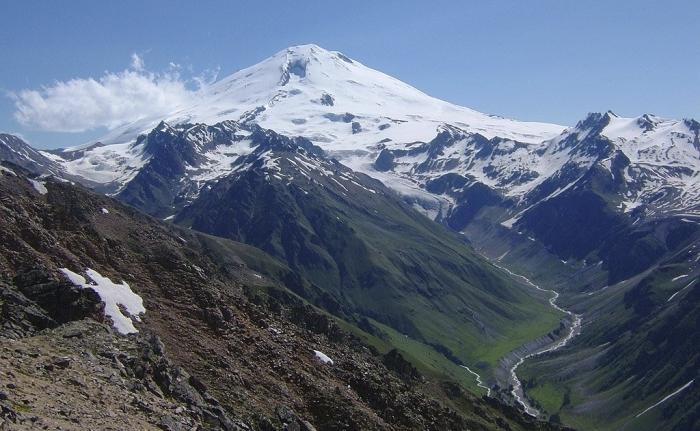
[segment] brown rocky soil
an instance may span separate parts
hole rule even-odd
[[[113,430],[128,429],[151,430],[161,429],[186,430],[220,426],[223,419],[232,429],[236,426],[222,411],[209,394],[198,392],[189,382],[190,376],[167,360],[162,353],[162,346],[156,338],[146,340],[139,336],[118,336],[109,326],[87,319],[69,323],[33,336],[15,340],[3,338],[0,347],[0,403],[5,429],[93,430],[100,429]]]

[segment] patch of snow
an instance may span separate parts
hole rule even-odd
[[[602,135],[612,139],[618,139],[631,140],[641,135],[642,130],[638,124],[636,118],[623,118],[612,115],[608,115],[610,120],[608,125],[602,131]]]
[[[63,167],[68,174],[75,175],[97,183],[104,184],[115,183],[118,190],[131,180],[149,160],[151,156],[145,153],[146,142],[137,144],[135,140],[137,135],[134,135],[132,139],[111,145],[103,145],[93,146],[82,149],[79,157],[72,157],[71,151],[78,151],[74,149],[64,150],[65,156],[52,159]]]
[[[519,219],[520,214],[517,215],[519,216],[513,217],[500,223],[503,226],[509,229],[512,229],[513,226]]]
[[[0,165],[0,172],[7,173],[7,174],[12,176],[16,176],[16,174],[12,169],[4,167],[5,166]]]
[[[333,365],[334,363],[332,359],[322,352],[317,350],[314,350],[314,354],[316,359],[319,361],[324,364],[328,364]]]
[[[247,138],[242,140],[234,140],[225,144],[218,145],[213,149],[203,153],[207,160],[203,166],[197,169],[197,173],[191,177],[192,180],[200,182],[207,182],[224,176],[232,172],[235,163],[240,157],[248,155],[252,153],[256,147],[252,145],[252,141]]]
[[[104,214],[109,214],[109,210],[106,208],[101,208],[101,212]]]
[[[669,399],[673,397],[689,387],[694,383],[694,379],[693,379],[675,391],[665,397],[658,402],[644,410],[635,416],[635,418],[638,418],[649,411],[663,403]]]
[[[26,179],[31,183],[33,187],[39,194],[44,195],[48,193],[48,191],[46,187],[44,182],[37,181],[29,178]]]
[[[628,213],[639,207],[644,204],[642,203],[644,202],[636,201],[626,201],[622,203],[624,213]]]
[[[667,302],[669,302],[674,299],[675,296],[682,292],[686,289],[694,284],[698,280],[696,279],[687,284],[686,286],[676,292],[668,298]]]
[[[144,307],[142,298],[138,295],[134,293],[126,282],[118,284],[113,282],[108,278],[103,276],[95,270],[88,268],[85,272],[91,281],[88,283],[84,277],[65,268],[60,268],[60,271],[75,285],[84,288],[89,288],[95,290],[105,304],[105,315],[109,317],[112,321],[116,330],[122,334],[137,333],[138,331],[133,324],[133,321],[140,321],[140,315],[146,312]],[[123,314],[120,307],[123,307],[129,315],[128,317]]]
[[[507,250],[495,260],[500,261],[505,257],[505,256],[509,254],[510,250]]]
[[[60,268],[60,271],[68,278],[70,282],[77,286],[82,286],[87,283],[86,282],[84,277],[67,269],[68,268]]]
[[[206,274],[204,270],[200,267],[196,265],[192,265],[192,266],[201,278],[206,279]]]
[[[587,296],[591,296],[595,294],[599,293],[606,290],[611,286],[607,285],[597,290],[587,293]]]

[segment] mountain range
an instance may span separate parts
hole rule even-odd
[[[691,429],[700,422],[700,392],[697,388],[698,244],[700,240],[700,123],[691,119],[671,120],[649,114],[625,119],[610,111],[590,114],[572,127],[511,120],[446,103],[341,54],[311,44],[289,48],[204,88],[190,105],[173,107],[172,112],[116,128],[97,142],[59,150],[36,150],[17,136],[0,134],[0,158],[32,173],[31,181],[76,182],[167,223],[162,225],[246,244],[287,271],[279,281],[291,295],[343,323],[360,341],[385,354],[395,348],[422,376],[451,383],[519,407],[510,391],[522,381],[525,412],[582,429]],[[502,367],[523,356],[531,356],[512,374]],[[112,274],[125,279],[126,273],[112,267]],[[570,330],[573,338],[557,345]],[[94,263],[83,261],[79,273]]]

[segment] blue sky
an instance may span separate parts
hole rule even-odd
[[[174,2],[170,1],[15,1],[0,2],[0,59],[0,131],[20,133],[37,147],[56,147],[83,143],[104,133],[105,125],[94,125],[81,132],[56,132],[60,129],[80,129],[88,126],[60,124],[63,120],[34,119],[23,124],[15,120],[16,100],[8,96],[77,78],[100,77],[137,70],[155,80],[169,81],[177,70],[177,82],[189,88],[197,86],[192,77],[207,76],[219,69],[219,78],[265,58],[290,45],[313,43],[340,52],[400,79],[436,97],[485,112],[521,119],[573,124],[588,112],[610,110],[629,117],[648,112],[667,117],[700,117],[700,1],[568,1],[564,0],[462,1],[227,1]],[[132,63],[132,54],[138,54],[145,65]],[[95,118],[90,124],[107,123],[106,118]]]

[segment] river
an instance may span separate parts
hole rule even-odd
[[[495,264],[493,265],[505,271],[515,278],[519,278],[525,281],[526,284],[540,291],[551,293],[549,304],[555,309],[568,315],[563,321],[565,325],[566,329],[565,335],[557,339],[546,337],[541,338],[525,345],[501,359],[499,366],[505,367],[508,371],[508,385],[512,385],[511,393],[517,403],[519,403],[527,414],[537,417],[540,412],[532,406],[525,397],[521,383],[516,373],[517,369],[526,359],[546,353],[555,351],[565,346],[580,332],[581,324],[581,316],[570,311],[560,307],[556,302],[560,295],[557,291],[542,288],[523,275],[516,274],[504,267]]]

